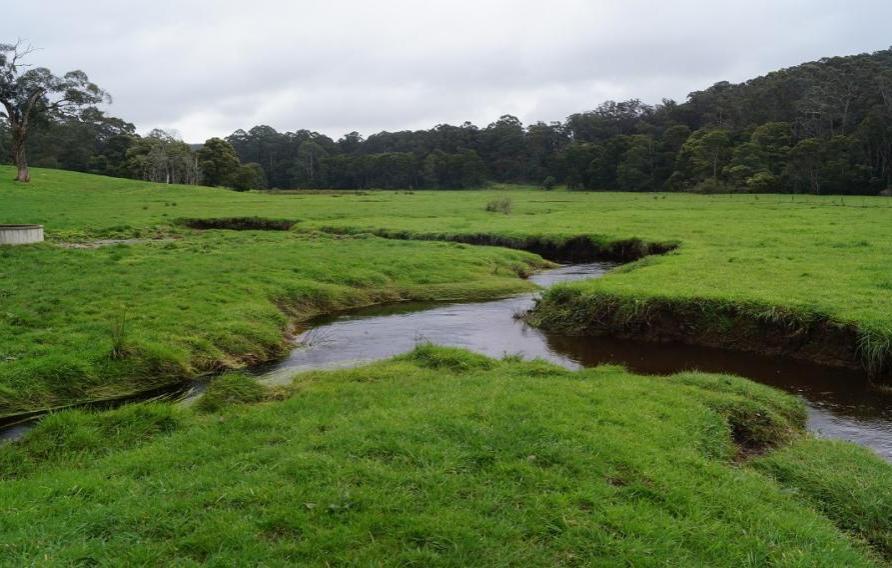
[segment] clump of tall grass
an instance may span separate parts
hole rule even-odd
[[[206,412],[216,412],[229,405],[260,402],[266,398],[266,389],[252,378],[242,373],[229,373],[221,376],[212,381],[204,394],[195,406],[200,410]]]
[[[886,366],[892,350],[892,339],[888,334],[870,329],[866,329],[861,332],[858,341],[858,352],[866,369],[871,377],[878,377],[886,370]]]
[[[428,342],[417,345],[413,351],[397,358],[397,360],[410,361],[419,367],[456,372],[466,372],[476,369],[488,370],[495,367],[496,361],[488,357],[461,349],[455,348],[436,346]]]
[[[110,330],[112,346],[110,355],[112,359],[122,359],[128,354],[127,329],[127,310],[121,310],[115,317],[111,324]]]
[[[502,213],[507,215],[511,213],[513,205],[512,199],[508,197],[502,197],[490,201],[486,204],[485,209],[488,212],[495,212]]]

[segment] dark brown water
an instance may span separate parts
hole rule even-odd
[[[791,392],[804,400],[809,410],[809,428],[818,435],[848,440],[871,448],[892,462],[892,395],[869,389],[864,374],[855,371],[825,367],[804,362],[717,349],[671,344],[655,344],[606,338],[574,337],[551,334],[529,326],[513,317],[530,309],[534,305],[535,294],[523,294],[500,300],[475,303],[434,304],[410,303],[375,307],[317,319],[310,331],[298,338],[298,345],[286,359],[260,371],[260,380],[273,383],[289,381],[295,372],[357,365],[403,353],[424,342],[465,348],[495,357],[518,354],[526,358],[542,358],[570,368],[590,367],[605,363],[621,364],[638,373],[659,375],[691,370],[736,374]],[[561,282],[600,277],[613,267],[609,263],[594,263],[563,267],[536,275],[530,279],[544,287]]]

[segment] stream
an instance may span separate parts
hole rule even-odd
[[[296,346],[285,359],[250,370],[264,384],[287,384],[296,372],[354,366],[402,354],[423,342],[463,348],[494,357],[517,354],[527,359],[541,358],[574,370],[606,363],[619,364],[639,374],[664,375],[690,370],[735,374],[781,389],[798,396],[808,407],[808,428],[818,436],[847,440],[870,448],[892,463],[892,392],[870,389],[865,374],[856,370],[832,368],[801,361],[720,349],[674,344],[656,344],[600,337],[583,337],[555,334],[531,327],[516,317],[533,308],[537,293],[525,293],[494,301],[459,303],[396,303],[330,315],[312,320],[310,329],[295,340]],[[544,289],[557,283],[601,277],[616,265],[602,262],[564,266],[536,274],[529,279]],[[189,405],[203,390],[203,384],[195,383],[176,385],[165,392],[137,398],[176,401]],[[0,441],[18,438],[32,426],[36,418],[0,426]],[[134,396],[115,403],[132,401]]]
[[[316,318],[309,330],[297,338],[298,346],[285,359],[255,370],[259,380],[268,384],[287,383],[296,372],[353,366],[390,357],[410,350],[422,342],[464,348],[494,357],[517,354],[527,358],[541,358],[572,369],[595,366],[606,363],[619,364],[639,374],[665,375],[688,370],[735,374],[787,391],[801,398],[808,408],[808,428],[818,436],[848,440],[870,448],[887,460],[892,462],[892,393],[870,389],[865,374],[856,370],[833,368],[796,360],[720,349],[674,344],[656,344],[600,337],[584,337],[555,334],[531,327],[515,317],[534,307],[536,293],[528,293],[493,301],[464,303],[403,303],[378,306]],[[559,283],[601,277],[616,265],[611,263],[591,263],[565,266],[536,274],[529,279],[543,288]]]

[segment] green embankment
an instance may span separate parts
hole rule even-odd
[[[482,299],[526,290],[531,286],[517,277],[542,263],[529,254],[451,244],[386,241],[379,238],[340,239],[318,234],[254,232],[189,234],[181,239],[92,249],[67,249],[49,245],[0,249],[0,414],[106,397],[170,383],[200,373],[265,361],[282,353],[289,316],[299,320],[318,313],[373,303],[403,300]]]
[[[497,361],[457,350],[423,346],[407,356],[352,370],[300,375],[292,386],[266,395],[276,401],[212,407],[213,411],[172,410],[169,406],[139,405],[105,413],[65,412],[47,418],[19,444],[0,448],[0,543],[4,564],[225,565],[249,564],[483,566],[529,565],[740,566],[874,566],[889,561],[892,499],[891,468],[862,449],[808,438],[802,431],[804,410],[791,396],[735,377],[687,373],[665,378],[635,376],[613,366],[573,372],[540,362]],[[236,377],[212,386],[215,401],[257,400],[257,392]],[[784,446],[761,457],[741,458],[776,445]]]

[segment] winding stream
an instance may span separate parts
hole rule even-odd
[[[892,463],[892,393],[870,389],[864,375],[857,371],[824,367],[806,362],[719,349],[672,344],[657,344],[607,338],[581,337],[553,334],[529,326],[515,317],[533,308],[536,293],[526,293],[494,301],[466,303],[404,303],[373,307],[319,318],[313,321],[311,329],[297,338],[295,348],[286,359],[251,370],[260,381],[268,384],[285,383],[297,372],[359,365],[406,352],[422,341],[464,348],[495,357],[517,354],[527,358],[541,358],[572,369],[595,366],[605,363],[620,364],[637,373],[663,375],[694,369],[711,372],[736,374],[796,394],[806,403],[809,414],[808,428],[819,436],[848,440],[870,448]],[[534,275],[530,280],[544,288],[558,283],[601,277],[616,265],[609,263],[588,263],[561,267]],[[196,382],[172,387],[163,392],[137,398],[172,400],[187,404],[203,391],[203,384]],[[0,427],[0,439],[16,439],[31,427],[33,419]],[[119,404],[133,398],[109,403]]]
[[[409,303],[378,306],[314,319],[312,328],[297,339],[298,345],[285,360],[256,370],[259,380],[270,384],[288,382],[296,372],[358,365],[404,353],[421,342],[465,348],[494,357],[518,354],[526,358],[541,358],[572,369],[608,363],[620,364],[637,373],[663,375],[691,369],[739,375],[796,394],[806,403],[809,414],[808,428],[820,436],[848,440],[871,448],[886,459],[892,462],[892,394],[869,389],[864,375],[858,371],[826,367],[801,361],[719,349],[673,344],[656,344],[606,338],[568,336],[550,333],[529,326],[514,316],[533,308],[536,294],[528,293],[488,302],[442,304],[432,303]],[[544,288],[558,283],[600,277],[616,265],[608,263],[591,263],[560,267],[534,275],[530,280]]]

